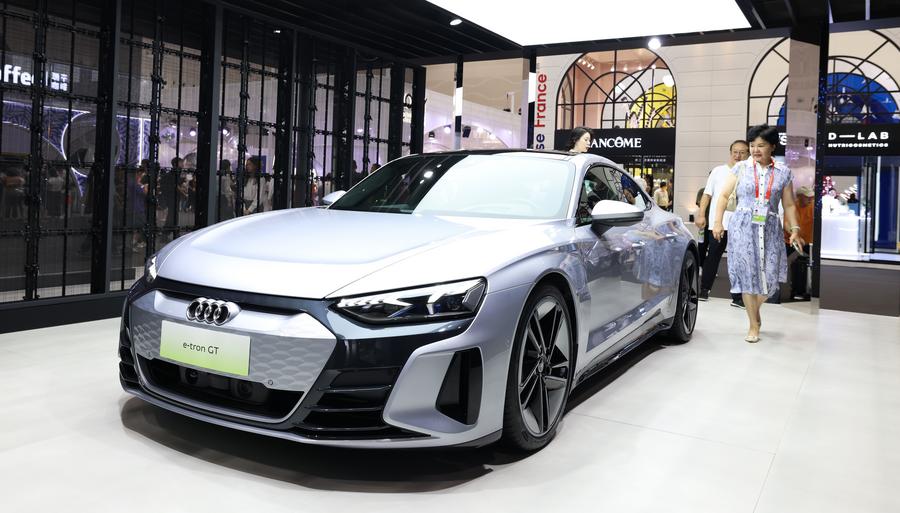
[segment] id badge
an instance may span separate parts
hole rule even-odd
[[[757,202],[754,208],[752,215],[752,223],[759,225],[765,225],[767,217],[769,206],[767,203],[761,203]]]

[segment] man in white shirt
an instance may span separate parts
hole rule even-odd
[[[709,212],[716,212],[717,204],[723,185],[731,170],[736,163],[749,158],[749,144],[743,140],[735,140],[730,147],[730,159],[728,164],[718,166],[710,172],[700,204],[700,208],[695,223],[700,230],[706,230],[708,222],[705,216],[706,208],[709,207]],[[699,299],[703,301],[708,300],[709,292],[713,285],[722,255],[727,247],[727,233],[729,220],[732,213],[726,209],[723,220],[723,226],[726,231],[720,242],[715,240],[707,230],[705,240],[708,242],[708,252],[703,264]],[[739,294],[732,294],[732,306],[743,307],[743,302]]]
[[[668,188],[668,184],[665,180],[661,181],[658,189],[654,193],[654,201],[658,206],[664,210],[669,210],[670,200],[669,202]]]

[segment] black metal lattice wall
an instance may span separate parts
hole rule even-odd
[[[0,54],[0,243],[0,305],[7,310],[20,302],[66,296],[100,295],[127,288],[141,275],[144,261],[172,239],[220,220],[267,210],[318,205],[325,193],[354,185],[378,164],[421,149],[424,102],[424,69],[307,34],[298,28],[219,2],[192,0],[20,0],[0,2],[3,44]]]
[[[0,127],[0,303],[90,292],[91,238],[95,190],[88,179],[94,166],[95,148],[93,122],[98,101],[100,10],[89,2],[39,0],[30,2],[3,2],[0,26],[3,42],[0,52],[0,116],[4,120]]]

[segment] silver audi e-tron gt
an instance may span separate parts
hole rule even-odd
[[[554,436],[573,386],[661,330],[680,342],[690,339],[697,313],[698,270],[695,243],[680,218],[658,208],[620,166],[594,155],[515,150],[499,152],[450,152],[403,157],[384,166],[325,208],[305,208],[270,212],[230,220],[176,239],[148,261],[144,277],[130,289],[124,308],[120,338],[120,379],[125,390],[159,407],[215,424],[306,443],[361,447],[480,446],[501,439],[512,447],[529,450],[544,446]]]

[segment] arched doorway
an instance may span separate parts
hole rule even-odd
[[[571,130],[579,125],[591,128],[594,136],[591,152],[604,156],[621,164],[634,175],[644,178],[651,192],[664,180],[670,183],[674,180],[674,167],[676,104],[676,84],[668,66],[662,58],[648,49],[638,49],[592,52],[581,55],[566,72],[561,82],[557,95],[556,149],[564,149]]]

